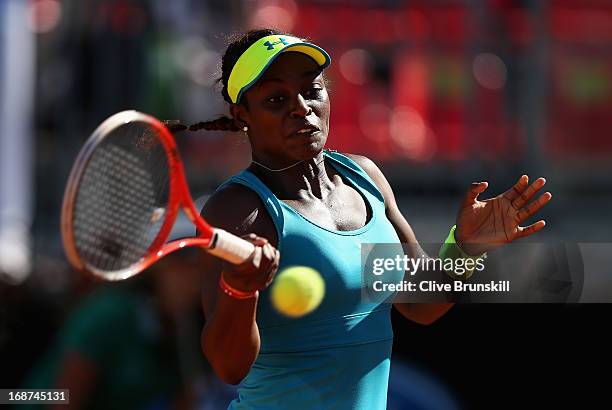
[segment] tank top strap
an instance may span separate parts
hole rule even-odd
[[[363,168],[347,156],[336,151],[330,150],[325,150],[324,154],[336,164],[340,164],[340,167],[334,167],[358,187],[368,192],[379,201],[384,206],[385,201],[383,195],[375,183]]]

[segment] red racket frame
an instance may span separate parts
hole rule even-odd
[[[64,248],[69,261],[75,268],[90,273],[99,278],[113,281],[126,279],[141,272],[161,258],[175,251],[188,246],[199,246],[211,250],[222,237],[230,242],[241,250],[240,256],[228,254],[227,247],[217,252],[219,256],[233,263],[238,263],[247,259],[254,246],[248,242],[234,236],[222,230],[211,227],[199,214],[195,206],[187,184],[183,164],[175,140],[165,125],[152,116],[136,111],[131,110],[117,113],[106,120],[94,131],[81,150],[70,173],[63,201],[61,220],[61,231]],[[114,129],[131,122],[144,122],[153,127],[167,155],[169,171],[169,185],[168,202],[165,219],[156,237],[141,260],[125,269],[110,272],[100,270],[86,264],[79,255],[73,233],[73,210],[76,197],[84,171],[96,148]],[[178,212],[181,208],[199,231],[199,236],[177,240],[166,243],[176,219]]]

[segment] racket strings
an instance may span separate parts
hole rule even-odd
[[[158,234],[165,217],[169,191],[169,167],[165,151],[153,130],[141,124],[130,123],[117,128],[98,145],[85,168],[77,194],[74,208],[73,227],[78,252],[84,262],[91,267],[101,271],[115,271],[127,268],[136,263],[143,257]]]

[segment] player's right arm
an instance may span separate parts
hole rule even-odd
[[[258,296],[246,299],[237,299],[225,294],[218,284],[220,275],[223,271],[225,281],[233,288],[248,292],[265,289],[271,282],[278,267],[280,255],[273,245],[277,244],[277,237],[273,223],[258,196],[248,188],[238,185],[229,185],[209,198],[202,211],[202,215],[211,225],[243,237],[256,245],[255,251],[248,260],[240,265],[229,264],[205,252],[201,253],[203,280],[202,302],[206,323],[202,332],[201,343],[203,352],[219,377],[228,384],[237,384],[246,376],[259,352],[260,340],[256,319],[256,311]]]

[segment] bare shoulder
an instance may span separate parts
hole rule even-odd
[[[265,206],[257,193],[247,187],[240,184],[230,184],[215,192],[206,202],[201,212],[204,219],[211,225],[225,230],[238,236],[254,233],[260,236],[265,237],[275,246],[278,240],[273,222]]]
[[[356,154],[344,153],[342,154],[354,161],[370,174],[370,171],[374,169],[374,168],[378,169],[377,165],[369,158],[365,156],[360,155]]]

